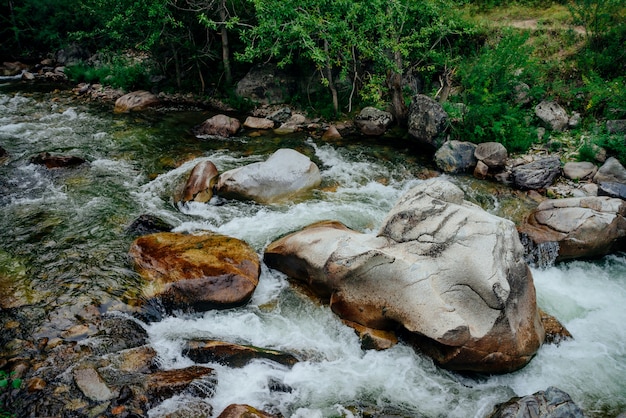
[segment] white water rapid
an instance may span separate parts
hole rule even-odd
[[[209,158],[221,171],[267,158],[268,151],[242,152],[241,145],[257,146],[263,139],[242,138],[212,145],[161,129],[160,124],[132,117],[115,116],[71,103],[54,103],[47,94],[39,98],[0,90],[0,145],[9,153],[9,161],[0,166],[0,226],[6,235],[0,261],[28,257],[34,235],[50,255],[33,268],[32,273],[53,282],[55,273],[65,277],[59,280],[72,295],[90,295],[95,273],[103,290],[118,296],[119,278],[129,274],[124,262],[129,246],[122,229],[141,213],[152,213],[175,225],[175,231],[215,231],[245,240],[262,255],[265,246],[279,237],[318,220],[334,219],[362,232],[375,233],[383,218],[399,196],[417,182],[420,168],[406,155],[403,159],[381,158],[369,148],[345,148],[308,139],[299,144],[319,163],[324,180],[321,189],[302,201],[270,206],[214,199],[208,204],[175,205],[172,196],[196,163]],[[187,339],[214,339],[286,351],[302,359],[290,368],[266,361],[255,361],[240,369],[208,364],[217,371],[217,386],[200,397],[178,396],[151,408],[150,417],[164,417],[172,411],[188,410],[188,417],[205,416],[210,407],[216,417],[228,404],[243,403],[292,418],[358,417],[361,410],[401,417],[486,417],[497,403],[555,386],[568,393],[590,417],[613,417],[626,410],[626,258],[622,253],[594,262],[574,262],[533,270],[539,306],[559,319],[574,336],[573,340],[542,347],[528,366],[518,372],[496,376],[465,376],[440,369],[428,358],[401,343],[386,351],[363,351],[353,330],[344,325],[326,306],[320,306],[292,287],[285,276],[263,266],[260,282],[250,303],[240,308],[196,314],[173,315],[145,325],[163,369],[181,368],[194,364],[181,353]],[[81,155],[91,162],[77,171],[50,173],[28,162],[31,156],[44,151]],[[184,151],[195,148],[193,156],[164,170],[158,164],[166,154],[182,154],[180,150],[160,145],[177,142],[185,140]],[[56,295],[52,285],[36,283],[32,287]],[[36,235],[28,222],[49,225]],[[85,277],[85,282],[68,284],[66,277]],[[461,179],[451,179],[463,187],[470,187]],[[71,274],[61,271],[61,264],[72,270]]]

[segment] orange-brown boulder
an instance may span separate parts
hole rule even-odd
[[[210,161],[204,161],[197,164],[192,170],[183,190],[181,201],[184,202],[194,201],[204,203],[208,202],[213,197],[213,189],[218,180],[219,173],[215,165]]]
[[[138,237],[130,247],[130,256],[134,261],[136,269],[147,282],[144,291],[144,297],[160,299],[167,310],[177,309],[203,311],[219,308],[228,308],[245,304],[251,297],[257,285],[260,272],[260,265],[257,253],[246,243],[238,239],[214,233],[207,233],[200,235],[192,235],[165,232]]]

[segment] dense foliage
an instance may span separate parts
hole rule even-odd
[[[493,0],[145,0],[9,0],[0,7],[0,57],[3,61],[37,59],[73,43],[89,50],[92,58],[66,69],[74,81],[101,82],[125,89],[159,89],[184,90],[232,97],[233,86],[254,64],[271,61],[317,83],[320,88],[295,95],[300,105],[332,118],[368,105],[391,109],[400,124],[404,121],[412,94],[425,93],[442,102],[452,115],[451,135],[459,139],[478,142],[497,140],[513,150],[525,150],[537,139],[533,109],[539,99],[553,99],[582,114],[585,124],[598,119],[626,117],[626,7],[622,0],[520,0],[512,1]],[[518,29],[505,31],[496,22],[483,26],[472,16],[509,8],[540,9],[556,5],[567,12],[567,25],[578,30],[549,28],[550,17],[539,21],[532,32]]]

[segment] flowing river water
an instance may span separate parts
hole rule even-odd
[[[109,106],[82,103],[65,91],[25,91],[23,84],[0,84],[0,145],[10,154],[0,166],[0,291],[4,307],[20,311],[34,340],[59,335],[67,312],[75,312],[77,306],[95,305],[103,312],[122,308],[141,285],[128,260],[128,250],[133,238],[125,228],[141,214],[153,214],[169,222],[180,232],[215,231],[245,240],[260,253],[276,238],[319,220],[336,219],[359,231],[374,233],[397,198],[430,171],[412,150],[366,142],[325,143],[305,136],[245,135],[232,139],[199,139],[190,134],[191,128],[211,115],[201,110],[167,109],[140,114],[114,115]],[[355,333],[341,322],[326,306],[320,306],[292,287],[285,276],[263,266],[260,283],[250,303],[240,308],[196,314],[178,314],[145,325],[163,369],[183,368],[193,363],[181,354],[184,341],[197,338],[216,339],[287,351],[306,359],[289,368],[258,360],[236,370],[215,364],[218,385],[200,401],[212,406],[215,416],[232,402],[281,412],[286,417],[359,417],[358,410],[383,411],[389,417],[485,417],[497,403],[555,386],[569,393],[590,417],[614,417],[626,409],[626,256],[620,253],[592,262],[580,261],[533,269],[539,305],[564,323],[575,338],[557,345],[544,345],[528,366],[518,372],[495,376],[466,376],[439,369],[433,362],[402,343],[386,351],[363,351]],[[195,164],[209,158],[222,171],[264,159],[281,146],[294,148],[311,157],[319,166],[324,180],[320,189],[301,201],[269,206],[213,198],[209,204],[176,205],[173,198]],[[450,178],[464,189],[468,197],[499,216],[513,217],[529,205],[519,195],[502,187],[461,177]],[[50,170],[29,161],[40,152],[80,156],[89,162],[76,168]],[[152,408],[151,416],[162,416],[191,404],[190,399],[181,395]],[[288,389],[277,392],[268,381]],[[191,410],[188,416],[202,416]]]

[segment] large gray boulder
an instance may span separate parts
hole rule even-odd
[[[548,188],[561,172],[560,161],[558,157],[554,156],[549,156],[530,163],[514,167],[511,172],[514,186],[523,190],[531,190]]]
[[[523,258],[524,251],[513,223],[485,212],[479,207],[464,200],[463,192],[451,183],[440,179],[432,179],[422,183],[405,194],[387,216],[377,236],[352,231],[338,222],[318,223],[273,242],[265,251],[265,261],[269,266],[303,282],[320,297],[327,298],[333,311],[342,318],[369,328],[388,330],[402,328],[406,333],[405,338],[444,367],[451,369],[495,373],[512,371],[526,365],[546,337],[538,315],[532,276]]]
[[[587,258],[601,256],[622,248],[626,243],[626,202],[620,199],[601,196],[596,197],[583,197],[560,199],[551,199],[541,202],[520,227],[519,232],[527,235],[535,245],[558,243],[558,254],[555,261],[560,261],[578,258]]]
[[[621,183],[626,184],[626,169],[617,159],[613,157],[609,157],[602,166],[598,169],[597,173],[593,177],[594,182],[599,183],[606,182]]]
[[[373,107],[364,107],[355,118],[355,124],[362,134],[369,136],[379,136],[384,134],[393,121],[393,116],[390,112],[383,111]]]
[[[408,134],[419,142],[434,147],[435,149],[440,147],[443,142],[442,137],[447,126],[448,114],[438,102],[425,95],[418,94],[414,96],[409,109],[408,122]]]
[[[292,149],[279,149],[266,161],[251,164],[221,173],[216,188],[218,194],[225,197],[246,200],[252,200],[262,203],[273,203],[292,198],[318,186],[321,182],[321,175],[318,166],[304,155]]]
[[[468,142],[452,140],[444,143],[437,151],[434,156],[437,167],[448,173],[459,173],[468,171],[474,168],[477,164],[477,160],[475,156],[476,144]]]

